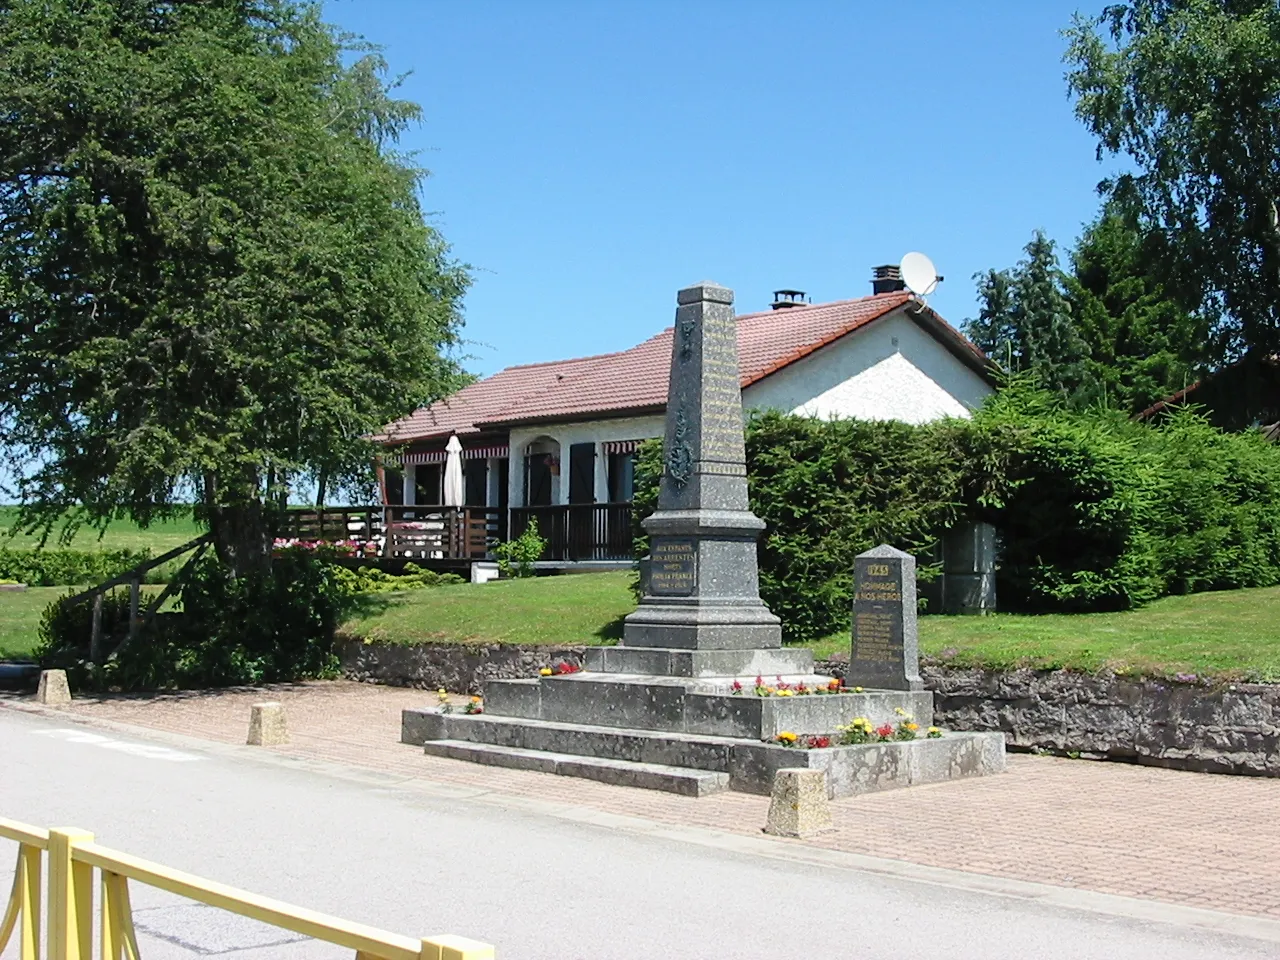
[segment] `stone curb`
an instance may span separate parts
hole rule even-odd
[[[735,834],[703,827],[670,825],[574,805],[501,793],[488,789],[441,784],[345,764],[299,756],[279,750],[228,744],[78,714],[5,697],[0,698],[0,709],[101,729],[223,758],[292,769],[409,794],[453,801],[479,802],[505,809],[678,842],[690,843],[732,854],[797,862],[823,868],[853,870],[897,880],[1033,902],[1057,908],[1089,912],[1143,922],[1162,923],[1280,944],[1280,921],[972,873],[828,849],[802,841]]]

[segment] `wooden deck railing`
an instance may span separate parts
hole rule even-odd
[[[633,557],[632,507],[630,503],[599,503],[558,505],[515,508],[511,510],[511,537],[518,537],[526,530],[531,519],[536,520],[539,534],[549,542],[541,559],[554,561],[629,560]]]
[[[407,506],[386,506],[385,511],[386,546],[384,555],[389,557],[479,560],[486,556],[491,541],[497,539],[500,512],[496,508],[474,507]]]
[[[282,518],[276,535],[284,539],[337,542],[354,541],[360,554],[405,559],[482,560],[506,532],[503,512],[495,507],[451,507],[427,505],[391,505],[291,508]],[[624,560],[632,559],[632,508],[630,503],[595,503],[512,508],[510,538],[521,536],[532,518],[537,520],[540,535],[549,541],[542,559],[555,561]]]

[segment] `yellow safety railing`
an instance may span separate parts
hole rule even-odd
[[[0,837],[19,844],[12,892],[0,926],[0,953],[17,931],[20,960],[40,960],[40,935],[42,854],[48,857],[46,949],[48,960],[92,960],[94,897],[93,870],[99,870],[101,899],[99,928],[102,960],[141,960],[133,926],[128,884],[131,880],[258,921],[356,951],[356,960],[493,960],[494,947],[451,935],[412,939],[308,910],[178,871],[97,845],[92,834],[72,829],[43,830],[0,818]]]

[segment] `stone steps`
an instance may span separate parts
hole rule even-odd
[[[447,739],[429,741],[424,744],[424,752],[429,755],[495,766],[583,778],[609,784],[656,790],[692,797],[701,797],[729,789],[729,775],[724,772],[686,768],[668,765],[553,752],[486,743]]]
[[[612,761],[715,772],[729,772],[732,747],[743,742],[733,738],[663,731],[622,728],[499,716],[443,714],[430,710],[404,712],[402,716],[402,742],[418,745],[444,740],[492,745],[516,750],[599,758]]]

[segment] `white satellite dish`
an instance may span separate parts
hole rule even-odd
[[[902,257],[900,264],[900,277],[908,290],[920,297],[926,297],[934,291],[943,278],[938,275],[932,262],[924,253],[910,252]]]

